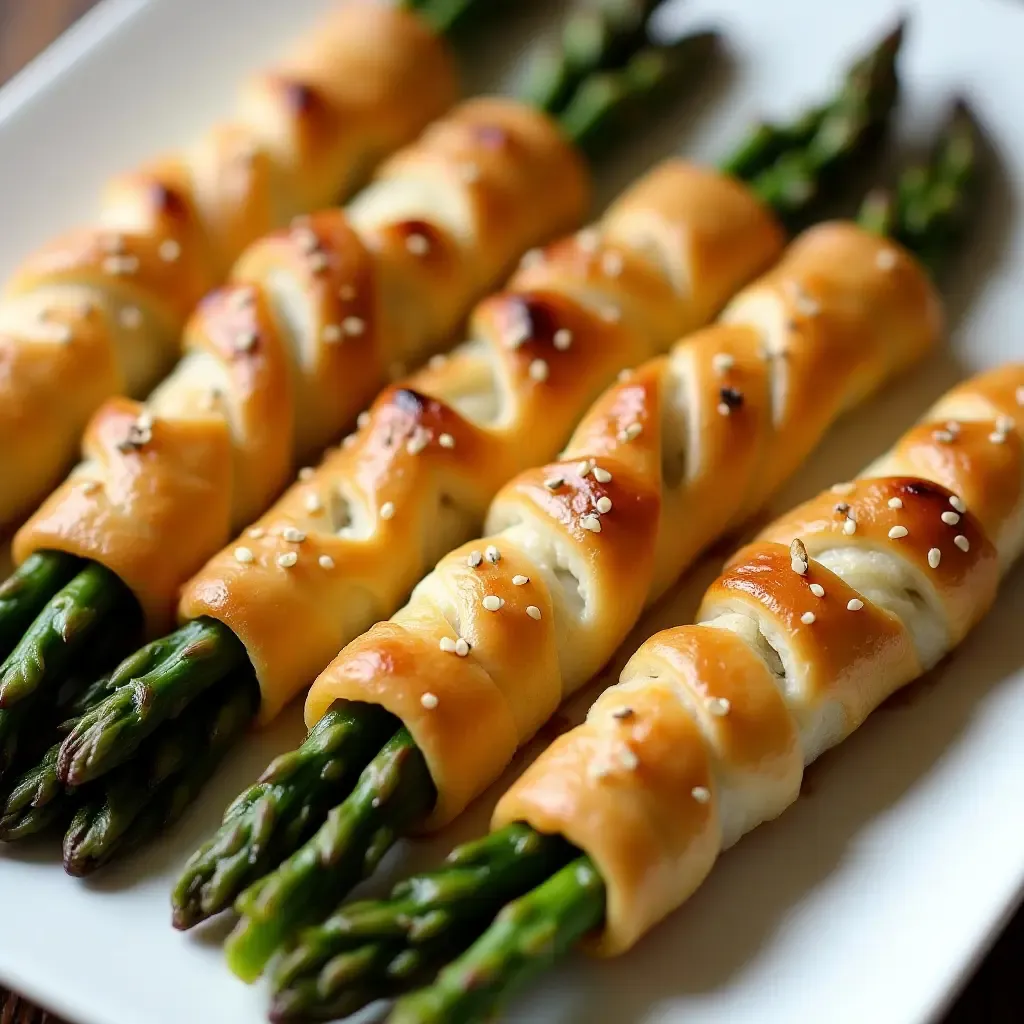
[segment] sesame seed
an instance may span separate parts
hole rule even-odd
[[[327,344],[336,344],[342,339],[343,333],[342,327],[337,324],[329,324],[324,326],[322,333],[322,339]]]
[[[735,366],[735,359],[731,354],[725,353],[716,353],[712,359],[712,366],[716,373],[723,375],[729,372]]]
[[[850,494],[855,488],[855,484],[852,482],[843,482],[832,485],[830,489],[832,493],[843,495]]]
[[[391,520],[395,514],[395,506],[393,502],[389,501],[383,504],[380,510],[380,518],[384,520]]]
[[[823,586],[817,583],[812,583],[809,588],[811,593],[818,598],[823,598],[825,594]]]
[[[487,561],[492,564],[497,564],[501,557],[500,553],[497,547],[493,545],[489,545],[485,550],[484,554]]]
[[[526,610],[528,616],[535,620],[540,620],[542,616],[541,609],[535,605],[529,605]]]
[[[286,542],[295,543],[303,543],[306,539],[306,534],[302,531],[294,527],[286,527],[282,532],[282,537]]]
[[[600,233],[595,227],[590,227],[582,230],[577,233],[576,238],[577,243],[580,249],[587,253],[595,253],[600,244]]]
[[[904,507],[902,499],[898,497],[893,497],[888,500],[888,507],[892,509],[901,509]]]
[[[347,302],[351,302],[356,298],[357,294],[356,288],[351,284],[346,284],[341,286],[338,293],[341,300]]]
[[[254,330],[245,330],[234,340],[234,351],[241,353],[246,353],[252,351],[256,345],[258,340],[258,333]]]
[[[706,787],[702,786],[694,786],[691,791],[691,795],[695,801],[701,804],[707,804],[711,798],[710,790]]]
[[[370,424],[371,418],[369,411],[363,411],[357,416],[356,423],[358,428],[365,429]]]
[[[235,548],[234,553],[235,560],[241,564],[251,564],[255,559],[253,551],[249,548],[245,546],[240,546]]]
[[[497,612],[505,604],[504,600],[494,595],[486,595],[483,599],[482,603],[485,610],[492,612]]]
[[[347,336],[352,337],[358,337],[364,335],[366,328],[366,321],[357,316],[349,316],[344,319],[342,323],[342,329]]]
[[[318,495],[314,493],[310,493],[305,496],[304,501],[305,510],[311,514],[315,514],[323,510],[323,506],[322,501]]]
[[[854,598],[848,601],[847,606],[847,610],[854,612],[862,610],[864,607],[864,602],[860,599]]]
[[[420,702],[423,707],[428,710],[436,709],[439,703],[438,698],[434,693],[426,692],[420,697]]]
[[[801,622],[806,625],[810,625],[814,623],[816,619],[816,615],[812,612],[808,611],[801,615]]]
[[[731,415],[731,409],[727,403],[721,402],[717,406],[717,412],[722,416],[727,417]]]
[[[350,434],[343,439],[341,447],[344,449],[350,449],[356,444],[358,439],[356,434]]]
[[[798,537],[792,541],[790,546],[791,566],[792,570],[799,575],[806,575],[809,565],[809,557],[804,544]]]
[[[174,262],[178,260],[181,254],[181,246],[175,239],[165,239],[159,246],[158,251],[160,258],[166,262]]]
[[[549,376],[549,367],[546,361],[538,358],[533,360],[529,366],[529,375],[535,382],[543,382],[547,380]]]
[[[950,496],[949,503],[953,509],[962,514],[967,512],[967,507],[965,502],[956,494]]]
[[[260,539],[264,537],[266,532],[264,528],[260,527],[253,527],[246,532],[248,536],[253,539]]]
[[[627,771],[635,771],[639,766],[639,759],[634,751],[628,747],[623,747],[619,755],[620,762]]]
[[[994,444],[1003,444],[1007,439],[1007,434],[996,431],[994,431],[988,435],[989,441]]]
[[[571,331],[562,327],[554,333],[553,340],[553,344],[557,351],[565,351],[569,349],[573,340],[573,335]]]
[[[470,645],[464,638],[459,637],[455,644],[455,653],[460,657],[467,657],[470,651]]]
[[[411,455],[416,455],[422,452],[428,446],[430,439],[430,435],[425,431],[419,428],[409,440],[406,445],[406,450]]]
[[[878,251],[875,260],[876,266],[883,271],[890,271],[894,269],[897,263],[897,254],[891,249],[886,248]]]
[[[625,427],[618,435],[619,441],[624,443],[634,440],[641,435],[643,428],[641,424],[634,422]]]
[[[529,577],[521,574],[516,574],[512,579],[513,585],[517,586],[521,586],[525,585],[529,583]]]
[[[468,557],[467,562],[470,568],[477,568],[482,564],[483,556],[480,551],[474,549]]]
[[[627,706],[623,706],[612,711],[612,717],[621,721],[627,720],[633,717],[635,713],[632,707]]]
[[[844,534],[849,536],[855,534],[856,530],[856,523],[854,519],[849,517],[844,521],[843,530]]]
[[[335,560],[329,555],[324,554],[318,557],[318,563],[320,567],[326,570],[330,570],[335,568]]]
[[[592,471],[595,480],[599,483],[606,484],[612,480],[612,474],[607,470],[597,466],[595,466]]]
[[[410,234],[406,240],[406,248],[412,254],[418,256],[424,256],[430,251],[430,242],[424,235],[418,234]]]
[[[601,522],[597,515],[589,513],[582,516],[579,521],[579,525],[584,529],[594,533],[600,533],[602,530]]]
[[[282,568],[289,568],[293,567],[297,564],[298,558],[297,554],[294,552],[288,552],[278,556],[276,560],[278,566]]]
[[[961,424],[955,420],[949,420],[945,425],[946,430],[955,435],[959,434],[961,430]]]
[[[613,506],[610,498],[605,495],[598,499],[596,505],[597,511],[602,514],[610,512]]]
[[[721,697],[711,697],[706,702],[706,707],[711,714],[716,717],[725,717],[731,711],[731,703],[727,698]]]
[[[631,368],[623,368],[617,375],[617,381],[621,383],[629,381],[633,376],[635,371]]]
[[[624,267],[624,261],[622,256],[619,252],[613,251],[606,251],[602,256],[601,264],[603,272],[609,277],[613,278],[618,277],[622,274]]]
[[[952,432],[943,429],[933,431],[932,437],[937,443],[944,444],[951,444],[955,440],[955,436]]]
[[[582,477],[586,477],[590,472],[592,468],[590,460],[581,460],[577,466],[577,473]]]
[[[941,515],[941,521],[947,525],[954,526],[958,524],[961,518],[959,514],[953,511],[944,511]]]
[[[557,490],[565,484],[564,478],[560,477],[552,477],[545,480],[544,485],[548,490],[553,491]]]
[[[910,531],[905,527],[897,524],[889,529],[888,534],[889,539],[897,540],[907,537]]]
[[[963,535],[957,535],[954,539],[954,544],[962,551],[966,553],[970,550],[970,543],[967,537]]]
[[[455,653],[456,649],[456,641],[449,637],[445,636],[440,638],[439,646],[441,651],[447,653]]]
[[[453,449],[455,446],[455,440],[452,434],[446,432],[439,435],[438,442],[441,447],[445,449]]]
[[[311,467],[303,467],[297,472],[298,480],[303,481],[309,481],[315,476],[315,470]]]
[[[939,567],[941,560],[941,549],[933,547],[929,551],[927,556],[928,564],[932,569],[936,569]]]

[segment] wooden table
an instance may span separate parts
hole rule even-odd
[[[1024,909],[1016,915],[943,1024],[1022,1024],[1024,1020],[1024,972],[1020,963],[1024,949]],[[0,0],[0,83],[9,78],[62,31],[93,5],[98,0]],[[9,992],[0,988],[0,1024],[62,1024],[54,1018]],[[827,1013],[823,1013],[820,1024],[827,1024]],[[792,1024],[812,1024],[795,1020]],[[872,979],[866,978],[863,983],[870,984]]]

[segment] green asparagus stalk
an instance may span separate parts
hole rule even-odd
[[[316,726],[299,749],[275,759],[254,786],[242,794],[227,810],[220,830],[190,858],[172,894],[173,922],[176,928],[188,928],[232,905],[236,896],[251,883],[267,874],[310,837],[336,802],[338,792],[351,792],[361,771],[395,729],[396,720],[382,709],[339,702]]]
[[[16,781],[0,810],[0,841],[10,842],[26,838],[42,831],[59,819],[69,817],[75,799],[57,779],[56,765],[59,743],[49,748],[37,764]]]
[[[458,922],[466,952],[440,973],[434,985],[399,1002],[390,1024],[471,1024],[488,1019],[508,997],[546,968],[603,920],[605,902],[604,885],[593,863],[583,854],[539,885],[523,880],[515,902],[507,905],[483,934],[470,932],[465,920]],[[881,202],[877,192],[862,207],[860,218],[865,227],[899,238],[913,250],[947,258],[961,235],[977,170],[979,133],[967,107],[959,102],[943,130],[930,162],[922,168],[913,168],[901,177],[894,200]],[[478,884],[468,886],[459,896],[468,905],[490,902],[492,882],[481,872]],[[309,969],[290,978],[287,991],[308,991],[308,974],[316,963],[310,952]],[[526,827],[520,824],[495,834],[501,836],[521,835]],[[364,947],[351,944],[345,954],[356,962]],[[379,942],[379,935],[367,935],[367,946]],[[346,993],[332,989],[332,998],[342,999]],[[380,920],[386,920],[388,909],[380,908]],[[395,955],[399,945],[393,941],[389,952]],[[449,935],[450,945],[457,945],[455,935]],[[299,959],[301,947],[290,955]],[[311,1017],[319,1007],[313,1000]]]
[[[81,560],[66,555],[53,553],[36,553],[29,557],[7,580],[0,584],[0,660],[6,660],[22,635],[51,598],[72,578],[81,566]]]
[[[79,808],[64,838],[64,867],[69,874],[82,876],[93,872],[119,854],[134,847],[175,819],[252,720],[259,702],[259,691],[249,672],[238,672],[223,685],[215,688],[185,712],[179,720],[164,726],[146,755],[124,765],[105,779],[97,796]]]

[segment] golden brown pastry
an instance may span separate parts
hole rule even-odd
[[[9,526],[35,506],[67,470],[88,418],[106,398],[116,394],[143,395],[168,371],[179,353],[179,339],[186,319],[202,295],[224,280],[233,262],[248,244],[299,213],[327,205],[354,190],[381,158],[411,140],[456,99],[454,63],[446,43],[413,14],[373,0],[353,0],[326,17],[277,66],[247,83],[235,122],[216,127],[190,151],[175,154],[111,182],[97,226],[67,235],[26,260],[0,297],[0,528]]]
[[[500,491],[487,516],[488,536],[454,550],[417,586],[405,608],[349,645],[318,678],[306,701],[306,721],[312,726],[338,698],[381,704],[404,721],[424,754],[439,794],[430,825],[440,827],[494,781],[522,743],[611,657],[645,609],[680,575],[700,550],[760,507],[839,415],[925,352],[941,333],[940,304],[930,282],[912,256],[890,242],[845,222],[817,226],[796,239],[776,267],[733,299],[716,325],[693,334],[607,391],[588,411],[559,462],[526,471]]]
[[[529,257],[506,291],[481,303],[472,320],[469,341],[407,381],[383,393],[363,419],[361,429],[285,497],[245,535],[218,555],[185,588],[180,608],[183,618],[209,616],[224,622],[244,643],[261,684],[265,720],[302,691],[348,640],[397,609],[415,583],[443,553],[480,530],[489,501],[513,474],[556,453],[586,408],[620,369],[666,349],[680,333],[707,322],[736,290],[779,255],[784,237],[774,218],[744,186],[713,171],[670,160],[629,190],[596,225]]]
[[[777,816],[798,797],[804,766],[849,735],[889,695],[930,668],[956,646],[991,606],[1001,573],[1020,555],[1024,531],[1024,364],[1014,364],[981,375],[953,390],[887,454],[855,481],[839,484],[777,521],[737,554],[706,594],[695,625],[665,630],[643,644],[622,672],[620,682],[600,696],[583,725],[556,741],[502,799],[494,815],[495,826],[523,820],[541,831],[563,834],[592,857],[607,884],[607,922],[594,947],[602,954],[621,953],[693,893],[722,851],[759,823]]]
[[[153,632],[169,626],[180,586],[238,529],[261,512],[285,486],[298,459],[319,451],[339,435],[380,386],[387,368],[397,361],[417,361],[450,337],[477,299],[498,283],[527,248],[582,221],[588,204],[588,176],[581,156],[548,116],[513,100],[479,99],[462,105],[387,163],[346,211],[331,210],[306,217],[250,246],[233,271],[233,283],[204,300],[186,330],[185,358],[144,404],[114,399],[95,414],[86,434],[86,459],[15,536],[14,552],[19,562],[38,549],[62,550],[101,563],[119,576],[139,598]]]

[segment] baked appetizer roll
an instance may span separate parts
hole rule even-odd
[[[13,525],[55,485],[68,467],[89,416],[112,394],[143,395],[169,370],[179,353],[179,338],[187,317],[203,294],[223,281],[236,258],[251,242],[299,213],[323,206],[354,190],[382,157],[409,142],[456,99],[456,77],[448,43],[418,14],[372,0],[353,0],[325,17],[277,66],[247,83],[234,121],[217,126],[189,151],[171,155],[111,182],[96,226],[62,237],[27,259],[6,285],[0,303],[0,526]]]

